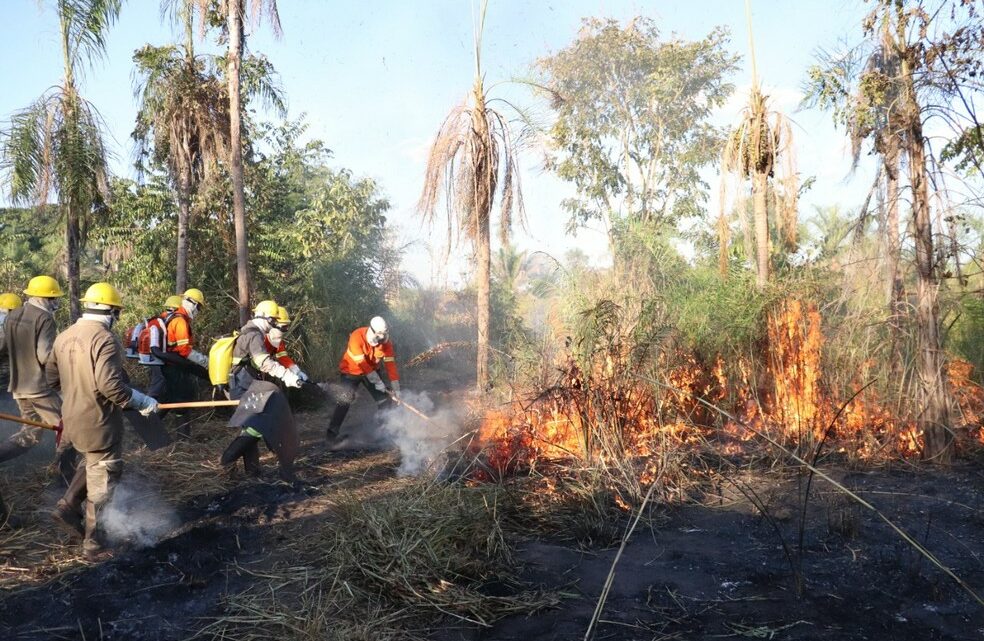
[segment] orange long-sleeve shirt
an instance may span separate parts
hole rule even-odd
[[[362,376],[376,370],[381,362],[385,365],[389,379],[393,381],[399,381],[399,374],[396,366],[394,349],[391,342],[387,341],[375,346],[370,345],[367,339],[367,333],[368,327],[361,327],[350,333],[347,349],[340,362],[339,368],[342,373],[357,376]]]
[[[289,369],[296,364],[288,354],[286,348],[285,341],[282,340],[279,347],[275,348],[271,343],[268,337],[264,336],[264,344],[268,352],[272,356],[283,366]]]
[[[194,348],[194,342],[191,324],[191,319],[184,308],[179,308],[174,314],[172,319],[167,325],[167,351],[175,353],[183,357],[187,358]]]

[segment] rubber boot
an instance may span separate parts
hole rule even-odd
[[[81,513],[72,507],[63,498],[57,504],[55,509],[49,514],[56,526],[57,526],[73,540],[81,541],[84,537],[85,532],[83,520]]]
[[[246,475],[252,477],[257,477],[261,475],[262,469],[260,463],[259,444],[259,440],[252,437],[250,437],[253,441],[252,447],[248,448],[242,456]]]
[[[258,475],[260,471],[259,456],[258,439],[247,434],[242,434],[233,440],[223,453],[220,461],[222,465],[227,466],[233,465],[239,458],[243,459],[245,469],[247,474],[254,476]]]
[[[0,463],[19,457],[29,451],[31,447],[22,445],[11,440],[7,440],[0,444]]]

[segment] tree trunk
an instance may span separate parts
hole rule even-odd
[[[936,276],[933,232],[929,205],[924,140],[919,106],[916,98],[911,65],[903,54],[901,68],[904,85],[903,108],[906,120],[905,138],[912,195],[913,229],[916,254],[916,329],[918,348],[916,366],[920,389],[918,421],[923,432],[924,446],[922,454],[924,460],[945,464],[952,460],[953,450],[952,436],[949,430],[949,402],[944,371],[944,360],[939,323],[938,298],[938,280]]]
[[[898,208],[899,199],[898,194],[899,163],[900,155],[899,142],[897,138],[893,136],[894,140],[889,140],[884,157],[884,165],[886,180],[886,226],[887,230],[886,263],[886,290],[889,307],[893,316],[899,314],[903,295],[902,282],[899,269],[900,253],[899,213]]]
[[[492,173],[489,129],[480,77],[476,82],[474,90],[474,107],[472,111],[472,161],[474,165],[474,203],[477,307],[477,348],[476,383],[479,394],[484,394],[489,388],[490,299],[491,277],[491,244],[490,217],[495,177]]]
[[[230,0],[228,18],[229,45],[227,71],[230,112],[230,139],[231,149],[230,172],[233,190],[233,215],[236,249],[236,268],[238,291],[238,303],[240,324],[245,324],[249,318],[249,286],[248,253],[242,150],[241,115],[241,89],[240,85],[241,49],[243,36],[242,15],[242,0]]]
[[[753,195],[754,221],[757,261],[756,285],[759,291],[765,290],[769,279],[769,237],[767,199],[768,175],[764,173],[756,172],[753,177]]]
[[[80,269],[80,252],[81,248],[80,235],[80,222],[77,207],[70,201],[67,207],[66,224],[66,265],[70,318],[73,323],[81,316],[81,304],[79,300],[81,296]]]
[[[190,169],[186,168],[183,172],[178,191],[178,210],[177,233],[176,262],[176,293],[183,293],[188,287],[187,281],[188,263],[188,236],[191,207]]]

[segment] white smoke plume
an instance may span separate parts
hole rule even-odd
[[[124,476],[122,482],[117,487],[110,502],[102,510],[99,516],[101,526],[110,542],[114,544],[127,543],[143,548],[153,546],[165,536],[176,529],[180,523],[176,511],[162,499],[150,483],[141,479]]]
[[[408,409],[397,404],[381,418],[381,434],[399,448],[401,455],[401,463],[397,473],[402,476],[418,475],[427,471],[438,472],[443,468],[445,451],[461,434],[463,429],[462,414],[454,407],[443,407],[436,410],[433,402],[427,393],[404,392],[400,398],[429,418],[424,419]]]

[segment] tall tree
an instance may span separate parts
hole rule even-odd
[[[576,40],[566,48],[536,62],[542,88],[549,93],[557,118],[549,133],[556,153],[548,159],[548,167],[576,187],[576,196],[562,203],[571,215],[571,229],[596,219],[605,222],[611,231],[621,219],[657,224],[673,224],[682,219],[702,216],[708,187],[700,177],[700,170],[715,160],[723,140],[723,132],[709,123],[712,112],[722,106],[734,88],[725,79],[735,68],[736,58],[726,52],[727,33],[717,28],[704,39],[692,42],[676,38],[663,38],[652,19],[636,18],[623,27],[615,20],[586,19]]]
[[[54,5],[58,17],[64,76],[61,83],[48,91],[31,105],[13,115],[0,148],[3,169],[7,172],[11,200],[22,203],[32,202],[42,208],[54,193],[65,218],[65,253],[71,315],[73,319],[79,316],[81,257],[91,216],[105,207],[108,194],[107,153],[103,140],[102,122],[95,108],[79,94],[76,73],[85,65],[92,65],[105,54],[108,31],[119,15],[122,0],[55,0]]]
[[[806,104],[832,110],[835,122],[845,128],[851,141],[853,161],[852,169],[857,167],[866,141],[871,141],[871,148],[879,156],[883,170],[879,174],[884,180],[884,207],[885,287],[887,303],[893,314],[899,314],[903,295],[903,285],[899,268],[901,248],[899,225],[899,182],[902,152],[902,130],[899,122],[901,85],[900,64],[887,23],[883,23],[873,37],[852,50],[837,54],[821,53],[819,63],[809,68]]]
[[[227,157],[230,147],[229,105],[221,76],[211,56],[196,56],[194,48],[194,12],[197,6],[195,0],[180,0],[178,16],[184,32],[183,46],[155,47],[148,45],[135,52],[134,59],[140,80],[136,88],[140,103],[133,138],[137,141],[138,167],[142,168],[148,160],[166,167],[177,197],[178,213],[176,248],[176,291],[181,292],[187,288],[189,227],[192,217],[192,202],[201,182],[213,182],[218,175],[219,162]]]
[[[215,0],[195,0],[199,7],[202,23],[211,22],[220,16],[210,12],[216,8],[224,20],[224,31],[228,46],[226,57],[226,77],[229,106],[229,173],[232,186],[232,213],[235,237],[237,286],[237,301],[240,319],[244,324],[250,315],[250,293],[249,260],[243,156],[244,139],[243,134],[243,53],[246,47],[245,21],[249,17],[258,25],[265,13],[275,35],[281,36],[281,28],[276,0]],[[250,10],[247,15],[247,3]]]
[[[511,231],[514,205],[522,215],[522,200],[516,155],[518,143],[505,116],[489,106],[490,101],[486,94],[481,64],[481,48],[487,1],[483,1],[477,17],[474,32],[475,75],[468,103],[454,107],[444,121],[430,150],[422,193],[417,209],[426,220],[433,222],[438,215],[438,205],[443,192],[447,206],[448,240],[450,245],[456,229],[469,240],[474,250],[474,257],[477,297],[477,389],[484,394],[489,387],[491,260],[491,222],[493,205],[497,199],[500,205],[499,226],[500,240],[505,243]]]
[[[785,115],[769,108],[768,99],[762,92],[757,72],[751,19],[750,2],[746,0],[746,10],[752,71],[752,81],[748,100],[738,124],[732,131],[724,147],[721,158],[722,174],[735,176],[751,182],[753,213],[753,225],[741,220],[747,243],[748,236],[753,236],[756,256],[756,284],[759,290],[764,289],[769,281],[771,254],[768,198],[770,190],[775,197],[778,235],[788,250],[795,249],[797,229],[798,186],[791,124]],[[724,220],[727,197],[722,197],[722,221],[719,225],[721,250],[727,251],[726,233],[729,228]]]

